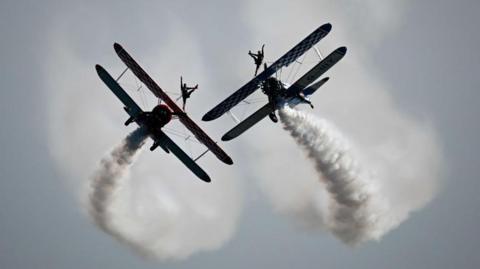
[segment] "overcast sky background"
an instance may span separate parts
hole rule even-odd
[[[475,0],[450,1],[443,0],[407,2],[366,1],[367,9],[353,1],[306,1],[305,6],[319,6],[318,17],[313,11],[299,19],[303,11],[287,1],[271,3],[212,1],[200,4],[195,2],[126,4],[115,2],[100,4],[57,1],[4,1],[0,4],[1,62],[1,114],[2,119],[0,177],[0,267],[5,268],[254,268],[264,267],[287,268],[477,268],[480,264],[478,223],[480,219],[478,190],[479,142],[479,95],[476,90],[480,62],[478,29],[480,4]],[[144,259],[96,228],[81,208],[81,198],[77,190],[84,186],[70,174],[90,174],[89,165],[97,162],[104,153],[128,133],[122,126],[125,116],[113,97],[98,80],[93,67],[99,62],[116,75],[122,68],[112,49],[113,41],[123,42],[141,62],[155,70],[154,78],[162,78],[162,87],[178,90],[178,75],[183,74],[192,82],[210,86],[219,95],[204,93],[197,96],[202,104],[212,106],[250,77],[253,66],[246,52],[267,43],[267,59],[272,60],[324,22],[332,22],[334,28],[323,46],[327,51],[342,45],[349,46],[349,53],[331,73],[332,79],[314,101],[334,95],[336,85],[366,71],[350,69],[351,77],[345,77],[349,57],[363,60],[368,73],[378,77],[394,105],[402,114],[433,126],[446,166],[441,170],[439,191],[434,200],[380,240],[351,248],[326,232],[305,230],[272,208],[269,201],[249,174],[256,162],[247,162],[249,152],[257,150],[249,140],[241,139],[223,145],[243,171],[231,170],[207,160],[204,166],[215,181],[215,174],[226,173],[236,180],[228,186],[234,205],[239,199],[242,208],[233,207],[228,217],[236,224],[225,230],[225,244],[216,250],[197,252],[182,261],[157,262]],[[67,100],[70,94],[72,103],[80,103],[88,118],[72,118],[71,126],[64,127],[51,113],[71,111],[67,107],[53,107],[50,99]],[[74,150],[85,148],[88,154],[63,152],[78,167],[60,166],[58,150],[51,143],[58,138],[60,147],[71,142]],[[221,122],[202,124],[214,137],[219,137],[227,128]],[[281,130],[263,122],[250,136],[263,132],[280,136]],[[359,23],[365,18],[374,18],[355,28],[345,20],[354,15]],[[108,115],[109,126],[94,130],[87,127],[103,122],[103,115]],[[208,108],[192,106],[192,113],[198,119]],[[345,104],[332,104],[343,109],[331,117],[342,119]],[[94,131],[99,131],[101,138],[82,139]],[[74,93],[82,91],[86,100],[77,100]],[[68,131],[52,136],[60,125]],[[181,44],[172,43],[168,40],[181,40]],[[162,56],[161,51],[176,52]],[[355,103],[357,99],[352,98],[345,103]],[[68,65],[79,60],[82,64]]]

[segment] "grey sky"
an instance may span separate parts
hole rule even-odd
[[[256,23],[246,14],[245,4],[214,1],[204,4],[151,4],[125,5],[118,2],[88,5],[52,1],[41,5],[36,1],[5,1],[0,5],[1,59],[2,86],[0,102],[3,128],[1,133],[0,228],[0,266],[5,268],[218,268],[274,267],[279,268],[476,268],[480,265],[478,223],[480,218],[477,175],[480,125],[476,118],[479,113],[478,74],[480,61],[477,14],[480,10],[478,1],[469,0],[410,2],[403,11],[399,24],[375,42],[364,36],[344,38],[351,29],[341,26],[335,29],[338,14],[330,14],[328,18],[310,18],[312,24],[288,36],[287,41],[277,45],[273,38],[280,30],[260,40],[250,27]],[[356,248],[348,247],[328,233],[320,231],[306,231],[284,216],[276,213],[252,179],[245,180],[243,209],[231,239],[219,250],[197,253],[185,260],[160,264],[144,260],[96,228],[79,208],[78,195],[67,180],[50,153],[48,122],[50,109],[46,99],[51,97],[45,65],[49,54],[54,29],[70,30],[65,39],[72,50],[92,67],[84,72],[96,79],[93,67],[94,63],[101,63],[114,72],[121,68],[110,45],[115,41],[125,42],[146,65],[155,65],[156,58],[146,58],[168,44],[157,42],[175,35],[167,25],[173,20],[187,29],[188,37],[200,44],[197,60],[209,68],[202,73],[209,79],[205,82],[222,95],[203,102],[212,105],[244,81],[247,73],[235,73],[225,67],[234,62],[243,62],[234,67],[254,69],[245,52],[267,42],[267,55],[278,55],[315,27],[331,19],[335,28],[325,46],[330,49],[352,40],[375,52],[368,55],[366,68],[372,68],[386,85],[397,108],[411,117],[428,121],[436,128],[446,165],[440,192],[435,199],[377,242],[368,243]],[[244,159],[252,149],[246,140],[238,140],[224,146],[237,158]],[[195,64],[182,59],[171,70],[185,70],[193,82],[198,80]],[[283,28],[290,29],[291,23],[278,19],[266,9],[261,14]],[[219,137],[226,128],[215,124],[204,124],[214,136]],[[72,75],[69,66],[59,66],[58,71],[68,80]],[[116,104],[107,91],[101,93],[101,103]],[[331,86],[313,100],[327,99],[336,84]],[[108,111],[118,119],[119,131],[123,118],[121,111]],[[176,87],[176,78],[164,78],[167,87]],[[111,146],[126,134],[125,130],[112,138]],[[273,26],[259,23],[260,33]],[[332,80],[349,80],[332,72]],[[96,91],[103,86],[99,83],[87,90]],[[157,7],[163,5],[166,9],[158,16]],[[369,30],[359,27],[359,32],[368,36]],[[214,173],[214,166],[206,165],[207,171]],[[345,8],[352,12],[347,1],[342,1]],[[252,163],[244,163],[245,170],[252,168]],[[109,36],[98,36],[91,33],[109,33]],[[167,59],[173,62],[177,56],[169,55]],[[298,12],[293,6],[283,9]],[[276,128],[270,134],[279,134],[280,130]],[[180,55],[193,53],[179,50]],[[264,122],[263,128],[274,129]],[[205,108],[199,107],[198,112],[206,112]],[[349,47],[351,53],[355,53],[355,47]],[[111,8],[112,13],[102,14]],[[98,109],[85,107],[86,111]],[[80,89],[83,85],[71,85]],[[329,1],[330,6],[338,3]]]

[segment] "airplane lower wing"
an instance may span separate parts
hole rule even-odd
[[[187,116],[184,112],[158,85],[126,51],[122,46],[115,42],[114,49],[119,57],[127,66],[157,97],[161,99],[175,112],[179,113],[178,118],[186,128],[190,130],[190,132],[214,154],[216,155],[218,159],[227,164],[233,164],[233,160],[192,120]]]
[[[122,88],[112,76],[100,65],[96,65],[96,69],[97,73],[100,78],[108,87],[122,102],[125,106],[127,112],[130,116],[134,118],[141,114],[143,111],[134,101]]]
[[[240,135],[268,115],[275,110],[271,104],[269,102],[254,113],[241,122],[221,137],[222,141],[228,141]]]
[[[327,71],[345,56],[347,49],[346,47],[340,47],[331,53],[305,74],[287,89],[287,96],[294,96],[313,82]]]
[[[179,147],[164,133],[159,130],[152,134],[151,135],[152,139],[168,153],[168,151],[172,152],[173,154],[199,178],[206,182],[210,182],[210,178],[206,172],[197,164]],[[131,117],[135,118],[143,112],[142,110],[131,98],[122,88],[117,82],[104,68],[99,65],[96,65],[96,69],[98,74],[101,79],[109,88],[122,102],[125,106],[127,111]]]
[[[233,139],[237,137],[243,133],[254,125],[260,121],[272,112],[274,112],[277,108],[274,109],[270,103],[268,103],[262,107],[254,113],[238,124],[229,131],[222,136],[222,141],[228,141]],[[304,96],[307,97],[311,95],[320,87],[330,79],[327,77],[309,86],[303,90]],[[298,101],[294,102],[295,97],[291,97],[286,99],[286,104],[290,106],[295,106],[302,102],[301,100],[297,98]]]
[[[212,109],[203,116],[202,120],[207,121],[213,120],[221,116],[255,91],[259,87],[261,82],[265,80],[281,68],[290,64],[321,40],[330,32],[332,25],[328,23],[321,26],[309,35],[293,48],[257,76]]]
[[[152,136],[156,143],[162,144],[162,147],[167,148],[171,152],[190,170],[198,177],[202,180],[206,182],[210,182],[211,180],[207,173],[177,145],[176,145],[174,141],[169,138],[163,131],[157,130]]]
[[[212,140],[197,124],[186,115],[179,115],[178,117],[184,126],[191,131],[197,139],[201,142],[220,160],[225,163],[230,165],[233,164],[233,160],[223,150],[223,149],[218,146],[217,143]]]
[[[286,103],[292,106],[295,106],[303,101],[296,97],[300,91],[303,91],[304,96],[310,96],[321,86],[328,81],[328,77],[321,80],[309,86],[313,82],[327,71],[334,65],[343,58],[347,51],[346,47],[339,47],[325,58],[288,88],[286,94]],[[222,141],[228,141],[240,135],[275,110],[270,103],[269,103],[264,106],[248,117],[222,136]]]

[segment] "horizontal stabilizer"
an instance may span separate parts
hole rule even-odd
[[[168,154],[170,153],[169,149],[164,145],[162,144],[158,145]]]
[[[319,27],[294,47],[272,64],[270,66],[231,95],[204,115],[202,119],[204,121],[211,121],[221,116],[255,91],[260,85],[264,81],[274,74],[278,70],[283,67],[288,65],[293,62],[311,48],[322,39],[330,32],[332,27],[330,22]]]
[[[156,96],[165,102],[172,111],[178,114],[178,120],[202,143],[220,160],[225,163],[230,165],[233,164],[233,160],[223,150],[189,117],[184,112],[159,86],[143,69],[130,55],[119,43],[114,43],[114,49],[119,57],[126,65],[152,92]]]
[[[347,49],[346,47],[339,47],[316,65],[293,84],[287,89],[287,96],[294,96],[303,89],[305,88],[321,76],[339,61],[345,56]]]
[[[308,97],[309,96],[311,95],[319,88],[329,80],[329,77],[326,77],[311,85],[303,90],[304,96]]]

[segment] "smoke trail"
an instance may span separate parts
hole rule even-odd
[[[219,165],[218,160],[211,154],[207,154],[199,162],[206,169],[214,181],[210,184],[205,184],[194,176],[175,156],[159,151],[139,156],[139,161],[121,172],[116,181],[103,179],[105,185],[102,193],[98,188],[96,212],[91,204],[93,183],[92,172],[99,170],[98,158],[110,149],[112,139],[125,131],[121,123],[125,119],[118,102],[96,75],[91,62],[113,61],[116,57],[111,49],[112,35],[110,23],[117,20],[115,16],[97,16],[93,28],[88,30],[88,35],[94,33],[104,38],[83,44],[73,41],[78,37],[72,33],[83,33],[84,24],[64,24],[66,17],[62,15],[50,30],[48,58],[45,62],[48,107],[49,149],[65,182],[77,193],[83,210],[105,231],[131,248],[138,254],[157,260],[180,260],[199,252],[213,251],[223,246],[235,233],[242,206],[242,192],[240,176],[231,166]],[[149,68],[153,74],[159,74],[166,80],[176,81],[179,68],[192,79],[196,77],[208,82],[208,77],[202,71],[209,69],[202,63],[197,42],[177,18],[172,18],[164,26],[172,31],[167,41],[152,51],[145,52],[144,56],[163,59]],[[200,115],[210,99],[199,96],[190,108],[192,115]],[[135,91],[130,94],[145,109],[151,108],[157,101],[153,98],[144,99]],[[188,65],[171,68],[178,51],[183,51],[182,55],[191,60]],[[194,155],[202,146],[178,141],[180,146]],[[81,13],[68,14],[70,22],[81,21]],[[57,71],[60,65],[69,67],[69,72],[61,74]],[[126,84],[134,80],[132,73],[121,79]],[[106,65],[113,74],[115,67],[114,63]],[[148,16],[150,24],[155,24],[155,16]],[[96,130],[86,136],[84,130]],[[119,167],[118,163],[113,162],[112,167]],[[111,162],[112,155],[104,159]],[[142,16],[149,10],[145,7]],[[123,31],[123,37],[130,36]],[[104,48],[101,53],[97,48]],[[127,176],[134,180],[126,180]],[[179,124],[172,122],[174,127]],[[77,50],[77,45],[83,49]]]
[[[112,218],[110,208],[114,194],[120,184],[120,180],[126,176],[128,166],[132,163],[136,152],[139,150],[144,143],[146,138],[146,134],[144,129],[138,128],[127,136],[120,145],[115,148],[108,156],[101,160],[100,165],[91,179],[91,192],[89,196],[90,205],[89,212],[95,223],[99,228],[115,237],[121,241],[127,241],[122,234],[117,231],[111,222]]]
[[[322,182],[324,182],[330,198],[327,215],[324,219],[327,228],[343,241],[349,244],[360,243],[372,239],[378,239],[393,226],[386,213],[387,205],[381,199],[374,181],[369,173],[360,166],[353,153],[346,139],[329,123],[302,112],[285,107],[279,114],[285,128],[292,136],[307,152],[309,157],[313,162]]]
[[[362,180],[367,181],[373,198],[383,200],[373,204],[388,207],[388,212],[384,209],[382,215],[372,220],[381,223],[371,224],[381,228],[373,231],[387,231],[407,219],[412,212],[420,210],[434,198],[439,188],[444,167],[442,151],[436,131],[427,119],[414,118],[403,112],[390,94],[398,90],[382,77],[371,58],[379,55],[377,48],[382,45],[385,37],[396,33],[396,29],[405,22],[405,11],[411,7],[410,1],[365,1],[361,2],[349,0],[332,2],[322,0],[306,1],[292,9],[292,5],[286,0],[274,1],[247,1],[249,8],[247,21],[253,29],[253,45],[261,44],[266,40],[275,40],[275,44],[268,46],[267,60],[274,60],[275,55],[282,55],[290,44],[294,44],[314,26],[327,21],[333,24],[333,31],[317,45],[320,50],[330,51],[343,44],[355,51],[334,67],[328,75],[335,78],[324,89],[323,97],[314,97],[315,111],[333,122],[355,142],[354,149],[361,153],[356,155],[369,171],[373,171],[374,177],[356,165],[362,174]],[[255,149],[257,157],[250,162],[251,168],[259,179],[258,183],[270,201],[275,211],[310,229],[324,228],[332,229],[332,204],[336,204],[329,190],[319,187],[317,172],[308,165],[300,162],[278,174],[277,170],[292,164],[292,158],[302,158],[303,153],[287,140],[288,136],[278,135],[276,128],[251,129],[250,150]],[[272,5],[276,6],[275,17],[262,14],[263,10]],[[285,25],[279,18],[287,17],[296,14],[296,19]],[[258,141],[262,141],[262,147],[258,148]]]

